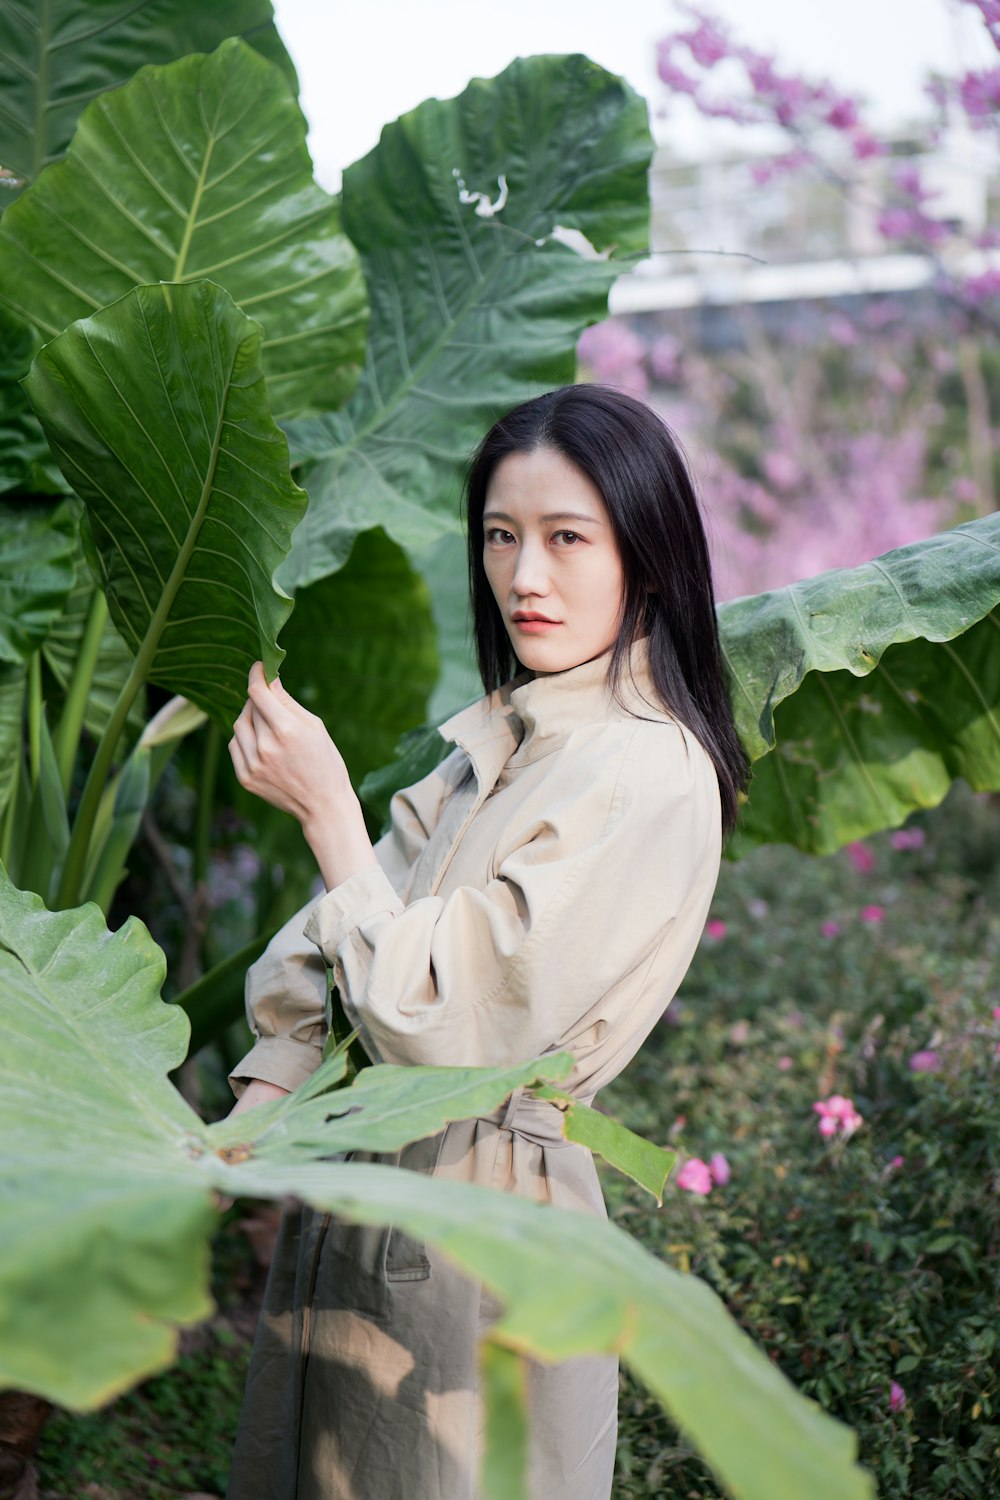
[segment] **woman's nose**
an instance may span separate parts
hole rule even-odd
[[[513,591],[520,597],[543,597],[548,591],[549,585],[544,553],[530,544],[526,544],[520,549],[512,582]]]

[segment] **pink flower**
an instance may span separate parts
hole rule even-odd
[[[856,841],[846,846],[846,852],[856,870],[862,874],[871,873],[875,865],[875,857],[866,844]]]
[[[992,1016],[994,1020],[1000,1021],[1000,1006],[993,1007]]]
[[[813,1105],[814,1111],[820,1115],[819,1130],[824,1137],[831,1137],[839,1131],[844,1137],[848,1137],[864,1123],[863,1118],[855,1108],[852,1099],[838,1095],[833,1095],[824,1101],[816,1101]]]
[[[892,847],[897,850],[908,850],[920,848],[925,842],[925,832],[922,828],[899,829],[893,833],[890,840]]]
[[[904,1157],[901,1155],[897,1155],[890,1161],[889,1165],[891,1169],[896,1170],[900,1169],[904,1164]]]
[[[910,1056],[909,1063],[910,1070],[916,1072],[937,1072],[940,1067],[940,1061],[939,1054],[932,1050],[920,1050]]]
[[[708,921],[705,928],[706,935],[713,940],[720,940],[726,936],[727,926],[723,920],[713,918]]]
[[[822,935],[828,938],[832,938],[838,935],[840,931],[840,924],[833,920],[827,920],[821,923],[821,931]]]
[[[794,1065],[794,1061],[792,1057],[787,1055],[783,1055],[778,1058],[776,1062],[777,1068],[781,1071],[790,1071]]]
[[[708,1165],[699,1158],[690,1158],[684,1164],[677,1175],[676,1181],[678,1188],[703,1196],[711,1192],[713,1184],[712,1174]]]
[[[727,1184],[730,1178],[730,1168],[726,1157],[720,1152],[716,1152],[711,1157],[709,1163],[709,1171],[712,1179],[716,1185],[723,1186]]]
[[[870,904],[861,908],[859,915],[861,921],[870,924],[877,924],[881,922],[884,916],[884,907],[877,904]]]
[[[891,1412],[896,1413],[901,1411],[906,1407],[907,1401],[905,1392],[902,1386],[894,1380],[890,1383],[890,1389],[889,1408]]]
[[[801,469],[794,457],[779,450],[764,452],[761,459],[762,468],[769,483],[779,490],[790,490],[801,480]]]

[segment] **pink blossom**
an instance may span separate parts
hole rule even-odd
[[[647,393],[649,384],[644,365],[646,349],[644,341],[627,324],[615,319],[609,319],[586,328],[578,341],[577,350],[578,358],[587,365],[599,380],[641,398]]]
[[[821,923],[821,931],[822,935],[828,938],[832,938],[838,935],[840,931],[840,924],[833,920],[827,920]]]
[[[1000,1022],[1000,1006],[993,1007],[992,1015],[993,1019]]]
[[[854,132],[852,138],[852,148],[855,159],[862,160],[884,155],[887,147],[868,132],[862,128]]]
[[[897,850],[910,850],[922,847],[925,842],[925,831],[918,827],[909,829],[901,829],[894,832],[891,836],[890,841],[893,848]]]
[[[856,104],[852,99],[845,97],[834,103],[825,116],[827,122],[834,128],[840,130],[853,130],[858,123],[858,113]]]
[[[959,83],[959,97],[967,115],[974,121],[993,117],[1000,108],[1000,67],[989,70],[967,72]]]
[[[813,1110],[820,1115],[819,1128],[821,1134],[826,1137],[831,1137],[839,1130],[844,1137],[848,1137],[863,1124],[863,1118],[855,1108],[853,1100],[845,1096],[833,1095],[826,1100],[816,1101],[813,1105]]]
[[[768,451],[761,456],[761,465],[768,482],[779,490],[789,490],[799,483],[801,476],[800,466],[791,455],[780,451]]]
[[[896,1413],[901,1411],[906,1407],[907,1401],[905,1392],[902,1386],[894,1380],[890,1383],[890,1389],[889,1408],[891,1412]]]
[[[827,322],[827,331],[832,341],[843,347],[849,347],[858,345],[860,336],[854,324],[844,314],[836,313],[830,316]]]
[[[713,1184],[712,1174],[708,1165],[699,1158],[689,1158],[684,1164],[678,1173],[676,1179],[677,1186],[682,1189],[698,1195],[706,1195],[711,1192]]]
[[[846,846],[846,852],[856,870],[862,874],[870,874],[875,866],[875,858],[869,847],[862,842],[856,841]]]
[[[654,378],[665,383],[676,383],[681,379],[683,345],[679,340],[669,335],[661,335],[653,344],[650,350],[650,365]]]
[[[1000,270],[991,269],[978,276],[967,279],[963,284],[963,290],[966,296],[976,302],[986,300],[1000,293]]]
[[[704,16],[699,16],[699,26],[694,30],[683,35],[694,60],[702,67],[710,68],[729,54],[730,44],[726,32],[710,19]]]
[[[705,931],[707,936],[714,941],[722,940],[726,935],[727,931],[727,924],[722,919],[712,918],[706,924]]]
[[[884,907],[877,904],[870,904],[861,908],[859,915],[861,921],[870,924],[878,924],[883,920],[884,914]]]
[[[731,1178],[730,1166],[724,1154],[716,1151],[711,1157],[708,1165],[711,1177],[714,1183],[719,1186],[725,1186]]]
[[[939,1070],[940,1066],[939,1054],[933,1050],[920,1050],[910,1056],[909,1063],[910,1070],[916,1072],[935,1072]]]
[[[896,1170],[900,1169],[904,1164],[905,1158],[901,1155],[897,1155],[890,1161],[889,1165],[891,1169]]]
[[[794,1061],[792,1057],[787,1055],[783,1055],[777,1058],[776,1065],[780,1071],[790,1071],[794,1065]]]

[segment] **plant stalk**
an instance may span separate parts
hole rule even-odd
[[[42,702],[41,665],[40,651],[35,650],[29,661],[28,690],[28,729],[30,778],[33,789],[38,787],[41,769],[41,724]]]
[[[146,679],[147,668],[155,651],[159,630],[154,633],[151,626],[117,700],[89,771],[75,819],[62,877],[56,896],[56,909],[62,909],[77,904],[91,836],[104,787],[113,762],[114,753],[132,705]]]
[[[102,590],[95,587],[79,652],[66,696],[61,717],[53,738],[54,748],[64,794],[68,798],[87,703],[96,670],[103,630],[108,614],[107,601]]]

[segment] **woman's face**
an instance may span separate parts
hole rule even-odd
[[[558,451],[544,446],[529,453],[512,453],[499,462],[488,485],[483,518],[485,571],[518,660],[526,668],[542,673],[564,671],[609,651],[617,637],[624,592],[624,572],[603,498],[589,479]]]

